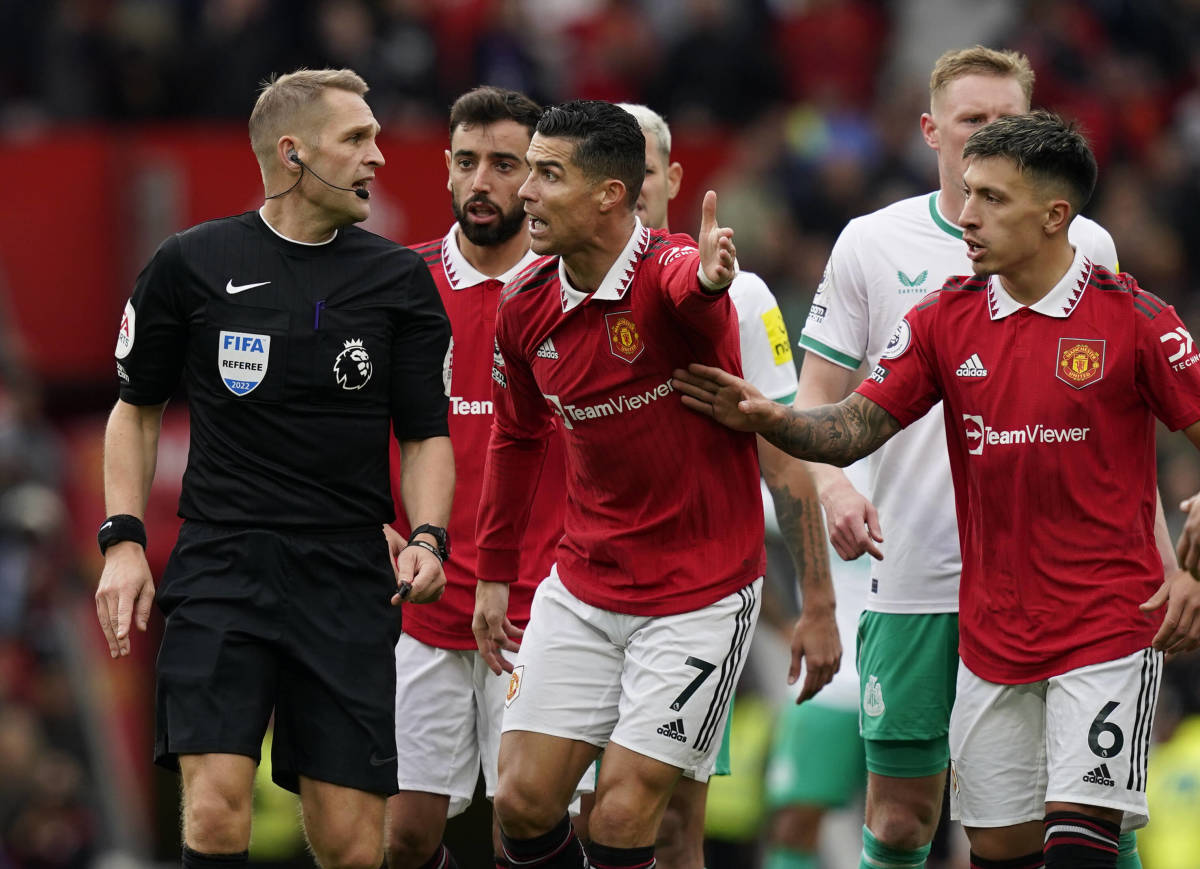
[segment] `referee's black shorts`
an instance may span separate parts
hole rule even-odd
[[[280,786],[298,793],[299,775],[364,791],[390,795],[397,791],[394,716],[395,674],[394,648],[399,632],[399,611],[389,604],[396,583],[383,530],[312,534],[223,526],[185,521],[156,596],[166,624],[157,662],[155,762],[177,770],[179,754],[232,753],[259,760],[262,740],[272,711],[275,717],[272,757],[273,780]]]

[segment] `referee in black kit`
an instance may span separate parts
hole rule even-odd
[[[368,86],[352,70],[302,70],[267,82],[249,119],[250,138],[269,194],[259,211],[207,222],[166,239],[139,277],[122,319],[116,351],[120,393],[105,434],[105,496],[109,515],[98,533],[105,564],[96,598],[98,617],[114,658],[129,654],[131,623],[145,630],[155,589],[145,556],[144,508],[154,469],[163,408],[182,376],[187,387],[192,442],[178,510],[185,522],[156,595],[166,621],[157,664],[155,762],[183,772],[183,866],[233,869],[247,861],[253,778],[268,718],[275,714],[274,781],[300,794],[308,840],[321,866],[378,869],[383,859],[384,798],[397,791],[394,723],[396,603],[432,601],[441,594],[454,475],[443,373],[451,331],[430,273],[418,254],[352,225],[369,216],[369,185],[384,161],[375,141],[380,128],[363,98]],[[407,543],[381,527],[394,517],[388,475],[389,423],[400,443],[404,467],[403,502],[415,533]]]

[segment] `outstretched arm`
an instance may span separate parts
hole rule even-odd
[[[690,409],[736,430],[759,433],[769,442],[794,457],[837,465],[843,467],[872,452],[900,430],[898,421],[878,405],[855,392],[837,404],[821,406],[802,411],[783,406],[764,397],[749,383],[721,369],[691,363],[687,371],[677,370],[673,373],[673,386],[683,394],[682,402]]]
[[[881,561],[884,555],[878,544],[883,541],[883,533],[875,506],[855,488],[841,469],[827,464],[807,463],[824,512],[830,541],[842,560],[851,561],[866,553]],[[836,403],[847,397],[862,378],[861,373],[836,364],[809,350],[805,355],[798,381],[797,390],[793,406],[800,410]]]

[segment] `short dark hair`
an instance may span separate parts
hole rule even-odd
[[[1046,183],[1063,187],[1074,213],[1078,214],[1090,199],[1095,187],[1098,171],[1095,158],[1086,139],[1074,124],[1049,111],[1038,110],[1022,115],[1001,117],[973,133],[966,142],[963,153],[964,160],[973,157],[1003,157],[1011,160],[1022,174],[1030,175],[1036,183]]]
[[[452,105],[449,118],[449,130],[451,137],[459,126],[486,125],[506,120],[511,120],[525,126],[531,137],[542,114],[541,106],[524,94],[517,91],[491,86],[481,86],[464,93]]]
[[[570,139],[577,142],[572,160],[590,180],[614,178],[622,182],[627,190],[628,208],[634,210],[645,176],[645,137],[637,120],[628,112],[613,103],[591,100],[575,100],[547,109],[538,122],[536,132],[543,136]]]

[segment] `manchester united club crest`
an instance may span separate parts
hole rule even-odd
[[[645,349],[636,324],[631,316],[632,311],[622,311],[605,314],[610,350],[613,355],[631,364]]]
[[[516,665],[511,674],[505,700],[505,708],[509,707],[516,700],[519,695],[523,673],[524,665]]]
[[[1056,374],[1059,379],[1076,389],[1081,389],[1103,379],[1104,369],[1105,341],[1101,339],[1086,339],[1060,338]]]

